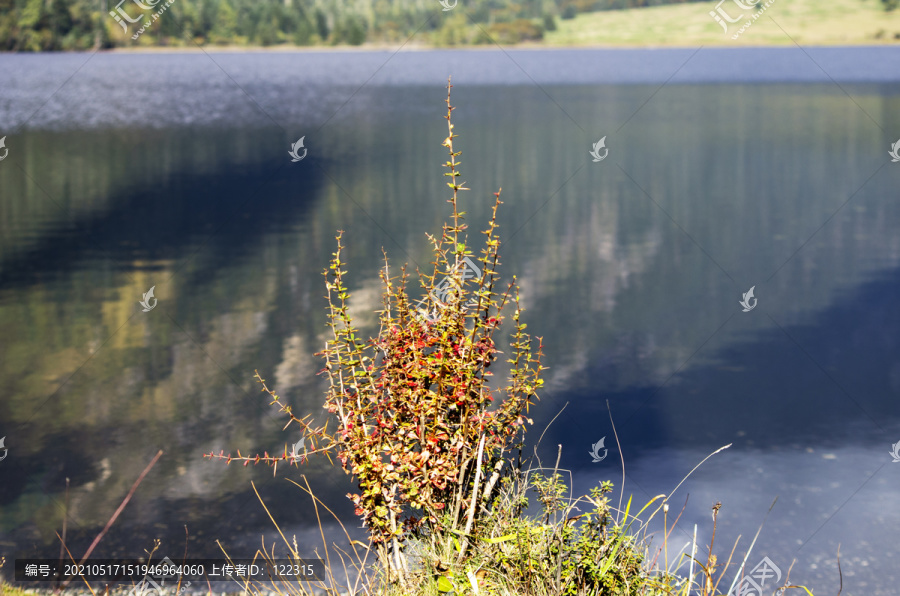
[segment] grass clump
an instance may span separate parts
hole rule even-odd
[[[2,573],[0,573],[0,596],[32,596],[33,592],[14,586],[4,581]],[[6,558],[4,556],[0,556],[0,570],[2,570],[6,562]]]

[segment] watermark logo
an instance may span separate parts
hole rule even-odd
[[[129,594],[129,596],[163,596],[164,594],[162,587],[151,578],[147,577],[137,584]]]
[[[742,294],[742,300],[738,303],[744,308],[743,312],[749,312],[755,308],[757,304],[758,300],[754,296],[754,292],[755,286],[752,286],[748,292]],[[752,306],[749,301],[752,299],[753,301]]]
[[[427,297],[422,299],[415,305],[414,310],[419,313],[427,320],[433,322],[437,319],[437,310],[431,311],[423,307],[429,297],[433,300],[438,307],[444,308],[448,300],[451,289],[457,283],[454,277],[446,276]],[[465,284],[467,280],[479,280],[482,275],[482,270],[468,257],[464,257],[460,263],[459,267],[461,268],[459,285]],[[469,303],[465,305],[463,311],[477,305],[477,299],[473,298]]]
[[[781,581],[781,571],[768,557],[764,557],[762,561],[746,576],[735,586],[728,592],[728,596],[763,596],[771,591],[768,592],[764,589],[767,579],[775,578],[773,584]],[[776,596],[780,596],[785,593],[785,588],[781,588],[775,592]]]
[[[591,445],[591,452],[588,453],[593,457],[592,463],[597,463],[601,461],[607,457],[608,453],[608,449],[604,449],[605,436],[596,443]],[[604,450],[602,457],[598,454],[600,449]]]
[[[3,455],[4,456],[0,457],[0,461],[2,461],[7,458],[8,452],[8,448],[5,447],[5,438],[7,437],[3,436],[5,437],[0,438],[0,447],[3,451]],[[897,444],[900,445],[900,443]]]
[[[606,149],[605,143],[606,135],[600,139],[600,140],[593,144],[593,149],[589,152],[593,158],[593,162],[599,162],[606,158],[609,151],[607,147]],[[604,149],[602,156],[599,153],[600,149]]]
[[[439,2],[443,8],[442,11],[447,11],[451,10],[457,6],[458,0],[453,0],[452,6],[447,0],[439,0]]]
[[[165,4],[155,12],[148,15],[147,12],[152,10],[162,0],[130,0],[143,12],[133,18],[121,7],[129,0],[122,0],[116,5],[115,10],[111,10],[109,13],[123,29],[124,33],[128,33],[128,23],[132,24],[140,22],[145,16],[147,19],[136,33],[132,36],[132,40],[136,40],[173,4],[175,0],[166,0]]]
[[[757,0],[756,2],[746,3],[741,0],[732,0],[737,7],[744,11],[752,11],[758,9],[756,12],[749,16],[749,19],[741,25],[738,31],[731,38],[736,39],[746,31],[776,0],[766,0],[763,4],[763,0]],[[748,15],[740,14],[735,18],[731,17],[721,6],[727,0],[720,0],[716,5],[714,10],[709,11],[709,15],[714,18],[717,23],[721,25],[726,35],[728,34],[728,24],[736,24]]]
[[[128,596],[165,596],[167,592],[154,578],[165,584],[164,578],[168,577],[175,578],[174,574],[158,575],[152,576],[148,575],[140,582],[136,584]],[[176,570],[176,566],[167,556],[157,565],[152,565],[163,570],[169,569]],[[183,594],[192,583],[188,580],[177,594]]]
[[[900,463],[900,441],[896,442],[898,443],[892,445],[892,450],[890,454],[893,458],[892,463]],[[0,446],[2,446],[2,440],[0,440]]]
[[[4,150],[3,154],[0,157],[0,161],[4,160],[7,156],[9,151],[7,147],[6,149],[5,143],[6,137],[5,135],[4,137],[0,138],[0,149]]]
[[[303,437],[297,443],[293,445],[291,456],[295,461],[300,461],[301,459],[305,459],[305,455],[300,455],[300,450],[304,449],[305,443],[305,437]]]
[[[122,0],[116,5],[115,9],[110,11],[109,13],[122,27],[124,32],[128,32],[128,26],[126,22],[134,24],[141,21],[143,14],[133,18],[122,8],[122,5],[126,3],[127,0]],[[158,0],[147,5],[138,0],[131,0],[143,11],[148,11],[160,1]]]
[[[152,286],[148,292],[143,294],[143,299],[139,303],[143,308],[143,312],[150,312],[157,305],[158,301],[154,296],[154,292],[155,286]],[[153,304],[151,306],[149,303],[150,298],[153,300]]]
[[[303,136],[295,143],[291,147],[291,151],[289,151],[289,154],[292,158],[292,162],[298,162],[305,158],[307,154],[307,150],[304,146],[303,141],[304,143],[305,136]],[[303,154],[299,156],[298,151],[299,149],[303,149]]]
[[[892,145],[891,152],[890,150],[889,154],[892,158],[892,162],[900,162],[900,138],[898,141]],[[2,147],[2,143],[3,139],[0,139],[0,147]]]
[[[733,18],[725,12],[726,11],[720,7],[726,0],[720,0],[714,10],[710,11],[709,15],[713,17],[723,28],[726,34],[728,29],[726,22],[731,23],[736,23],[742,19],[745,15],[739,15],[737,18]]]

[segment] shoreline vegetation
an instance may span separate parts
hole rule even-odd
[[[752,551],[763,525],[743,552],[714,544],[721,503],[711,504],[711,537],[707,546],[699,544],[695,525],[692,543],[676,545],[670,538],[687,504],[670,500],[695,469],[732,445],[722,446],[702,460],[667,494],[658,494],[640,508],[624,495],[625,462],[617,504],[612,503],[613,483],[605,480],[583,497],[571,494],[571,471],[559,468],[563,445],[557,447],[554,466],[526,453],[524,434],[533,422],[527,415],[543,385],[543,339],[526,334],[515,276],[500,284],[499,190],[494,193],[492,218],[471,244],[457,194],[468,189],[458,181],[461,151],[455,148],[449,80],[447,86],[447,173],[452,217],[440,237],[429,235],[435,258],[431,275],[420,272],[419,282],[426,298],[414,304],[406,292],[407,267],[392,268],[385,252],[381,277],[384,289],[378,337],[365,340],[354,326],[341,231],[325,277],[331,338],[320,353],[329,385],[324,403],[336,430],[310,425],[311,414],[298,418],[257,373],[255,378],[286,419],[285,430],[296,423],[303,439],[277,455],[205,454],[220,463],[263,464],[277,470],[305,464],[311,457],[334,456],[357,484],[360,494],[347,494],[369,535],[368,544],[351,539],[344,524],[314,493],[305,476],[285,479],[299,489],[297,504],[311,504],[321,531],[324,515],[335,519],[345,534],[347,547],[329,546],[322,531],[324,577],[314,582],[290,577],[264,582],[246,580],[238,593],[250,596],[312,596],[317,594],[367,596],[689,596],[715,596],[728,593],[753,569]],[[279,512],[268,508],[252,486],[284,544],[265,544],[252,558],[265,562],[283,558],[300,559],[296,536],[289,540],[278,525]],[[160,456],[159,452],[81,560],[90,556]],[[48,595],[51,590],[29,590],[0,583],[0,596]],[[788,568],[777,591],[812,594],[807,587],[792,584]],[[508,384],[489,383],[491,364],[503,367]],[[72,581],[67,593],[110,593]],[[172,589],[145,591],[137,596],[181,594],[181,579]],[[203,593],[203,580],[192,583],[188,593]],[[133,588],[120,584],[112,592],[123,595]],[[157,540],[147,560],[159,560]],[[533,502],[539,505],[536,517],[525,514]],[[64,528],[59,536],[71,561]],[[509,337],[508,348],[500,352],[501,336]],[[610,419],[617,444],[618,438],[610,409]],[[485,247],[474,251],[479,238]]]
[[[52,51],[313,51],[354,49],[371,51],[422,50],[444,48],[606,48],[734,46],[843,46],[900,44],[900,0],[854,0],[839,7],[809,0],[768,0],[746,10],[747,3],[709,1],[673,3],[669,0],[553,0],[517,3],[510,0],[473,0],[443,11],[438,0],[424,0],[402,8],[379,1],[348,8],[342,2],[305,4],[295,0],[209,0],[201,4],[194,0],[126,0],[118,5],[108,3],[113,14],[101,13],[89,0],[0,0],[0,51],[17,52]]]

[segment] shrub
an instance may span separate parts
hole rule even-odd
[[[514,21],[502,23],[496,23],[487,28],[487,32],[492,41],[502,44],[514,44],[523,41],[535,41],[543,39],[543,28],[527,19],[518,19]]]
[[[497,498],[506,455],[514,438],[530,419],[525,416],[541,384],[541,351],[531,352],[531,337],[525,333],[514,278],[501,297],[496,291],[499,240],[496,236],[500,192],[495,193],[492,217],[484,231],[485,245],[478,260],[482,274],[473,288],[467,287],[467,263],[474,264],[475,255],[468,249],[462,212],[457,209],[458,191],[468,190],[457,182],[460,151],[454,151],[449,82],[447,106],[448,136],[442,144],[449,149],[448,185],[452,190],[452,225],[445,224],[440,241],[429,235],[435,257],[433,272],[421,284],[428,294],[428,311],[411,307],[406,291],[408,276],[404,265],[399,279],[390,277],[387,254],[381,276],[384,287],[379,336],[363,343],[348,313],[350,294],[344,282],[342,232],[337,235],[337,250],[325,275],[332,338],[321,353],[329,384],[324,407],[338,418],[336,433],[310,428],[306,420],[294,417],[289,406],[279,404],[292,422],[298,422],[313,441],[314,453],[336,450],[344,470],[358,480],[360,494],[349,494],[386,568],[402,576],[407,567],[399,545],[409,537],[471,533]],[[489,388],[490,367],[499,353],[494,338],[504,319],[502,311],[510,301],[515,304],[508,385],[496,392]],[[276,465],[279,461],[297,461],[285,452],[282,456],[226,457]],[[458,549],[459,561],[466,555],[467,540]],[[278,403],[278,397],[256,374],[263,387]],[[505,396],[493,410],[494,393]],[[441,271],[447,275],[437,286],[434,282]]]
[[[531,341],[521,325],[517,291],[511,282],[502,298],[494,291],[500,241],[495,236],[497,208],[501,204],[498,191],[480,260],[482,274],[474,291],[466,288],[465,260],[474,256],[467,247],[461,213],[457,208],[458,191],[467,189],[457,183],[459,152],[453,150],[454,139],[448,83],[447,111],[448,135],[443,144],[449,150],[448,173],[454,223],[444,226],[440,242],[430,235],[435,257],[434,268],[426,286],[435,316],[433,320],[411,308],[406,292],[407,274],[404,266],[398,284],[390,276],[387,255],[381,276],[385,288],[380,333],[366,345],[360,341],[348,313],[348,297],[341,268],[341,233],[337,235],[338,247],[326,276],[333,338],[322,352],[330,385],[325,407],[340,419],[336,447],[345,470],[358,478],[361,494],[349,495],[376,545],[393,542],[395,557],[390,563],[399,571],[404,568],[397,545],[405,538],[446,530],[439,518],[443,513],[452,512],[443,522],[468,534],[496,496],[495,486],[504,465],[503,456],[513,438],[528,420],[524,415],[541,384],[540,347],[536,358],[531,351]],[[489,409],[494,398],[488,384],[489,368],[498,355],[493,336],[503,321],[502,311],[512,293],[515,304],[510,383],[500,391],[507,396],[494,411]],[[447,276],[440,286],[441,300],[435,294],[435,279],[442,268]]]
[[[545,31],[556,31],[557,27],[554,16],[548,13],[543,16],[543,27]]]

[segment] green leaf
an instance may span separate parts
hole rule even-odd
[[[492,544],[494,544],[507,541],[515,538],[517,534],[513,533],[508,535],[496,538],[480,538],[485,542]]]
[[[440,576],[438,580],[438,592],[453,592],[455,589],[452,583],[444,576]]]

